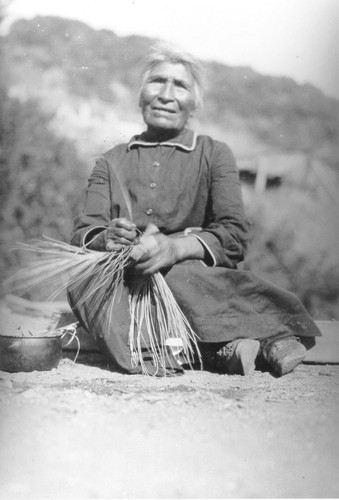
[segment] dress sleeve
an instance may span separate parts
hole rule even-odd
[[[210,169],[210,181],[207,219],[202,231],[198,232],[192,231],[192,234],[198,238],[205,248],[207,257],[205,262],[211,266],[221,266],[231,268],[236,268],[238,263],[244,259],[248,243],[250,224],[245,213],[239,177],[235,159],[233,154],[226,144],[217,142],[211,158]]]
[[[81,213],[75,219],[74,227],[71,236],[71,244],[78,246],[82,246],[87,244],[96,236],[101,232],[106,229],[111,219],[111,199],[110,178],[108,164],[104,158],[99,158],[96,163],[88,183],[88,187],[86,193],[84,207]]]

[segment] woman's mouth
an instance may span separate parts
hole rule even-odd
[[[156,114],[157,113],[168,115],[171,114],[175,114],[175,110],[167,108],[154,107],[153,110]]]

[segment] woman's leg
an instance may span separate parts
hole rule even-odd
[[[260,354],[258,363],[262,368],[274,372],[277,376],[282,376],[294,370],[304,359],[307,353],[307,350],[311,349],[315,344],[315,337],[298,337],[287,333],[276,335],[260,341]]]
[[[179,305],[191,324],[200,340],[202,354],[206,364],[217,370],[219,366],[226,373],[240,373],[253,370],[253,358],[260,342],[261,347],[255,363],[258,368],[261,364],[279,374],[288,373],[304,359],[307,350],[315,344],[314,338],[322,334],[299,300],[294,294],[263,280],[248,272],[215,267],[211,268],[203,266],[197,262],[188,262],[173,267],[165,277]],[[289,338],[289,341],[280,342],[284,338]],[[246,338],[246,342],[239,341]],[[254,340],[254,344],[247,341]],[[279,339],[279,344],[274,343]]]
[[[276,335],[259,341],[251,339],[237,339],[233,341],[225,343],[208,343],[200,344],[202,357],[206,367],[217,371],[221,373],[247,375],[251,374],[257,369],[265,371],[271,371],[277,375],[282,376],[290,372],[304,360],[308,350],[312,348],[315,344],[315,337],[303,337],[299,338],[288,333]]]
[[[135,355],[131,352],[130,333],[130,326],[131,320],[129,298],[129,287],[122,284],[113,302],[109,286],[102,286],[96,290],[94,294],[89,295],[90,280],[84,280],[81,284],[68,290],[68,300],[73,312],[81,324],[96,341],[100,349],[112,363],[115,368],[125,373],[134,374],[144,373],[140,362],[135,362]],[[141,341],[141,347],[143,364],[149,374],[159,376],[169,376],[183,373],[183,369],[177,362],[169,348],[165,348],[166,352],[163,362],[164,366],[160,366],[154,359],[153,353],[146,341]],[[148,338],[146,333],[143,338]],[[141,329],[145,328],[141,324]]]
[[[220,373],[226,373],[230,375],[248,375],[254,372],[256,364],[256,360],[260,349],[260,342],[257,340],[240,338],[230,342],[201,344],[200,343],[202,358],[208,368],[214,369]]]

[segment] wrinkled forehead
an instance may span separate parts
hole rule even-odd
[[[147,76],[147,80],[148,80],[157,76],[167,79],[171,79],[175,80],[182,81],[191,86],[195,85],[194,84],[194,80],[191,72],[189,68],[185,65],[181,63],[177,62],[158,62],[150,69]]]

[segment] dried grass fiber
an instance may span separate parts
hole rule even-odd
[[[35,240],[28,244],[24,243],[18,244],[18,249],[31,253],[30,264],[17,272],[5,284],[11,288],[11,292],[21,294],[33,287],[44,285],[52,286],[53,292],[48,299],[52,300],[61,292],[68,288],[75,288],[90,277],[91,284],[85,295],[81,297],[77,305],[99,295],[98,290],[103,287],[108,287],[111,308],[119,297],[119,293],[123,285],[125,268],[131,264],[133,250],[138,246],[127,246],[117,251],[103,252],[91,250],[85,247],[79,248],[44,236],[42,240]],[[196,336],[178,305],[161,273],[156,273],[145,279],[135,282],[129,291],[130,322],[129,339],[132,367],[140,366],[143,374],[149,374],[143,359],[142,345],[149,345],[155,367],[166,374],[166,366],[171,365],[170,346],[174,338],[182,347],[181,355],[184,363],[191,365],[194,359],[194,351],[200,357]],[[147,245],[147,237],[140,237],[141,243]]]

